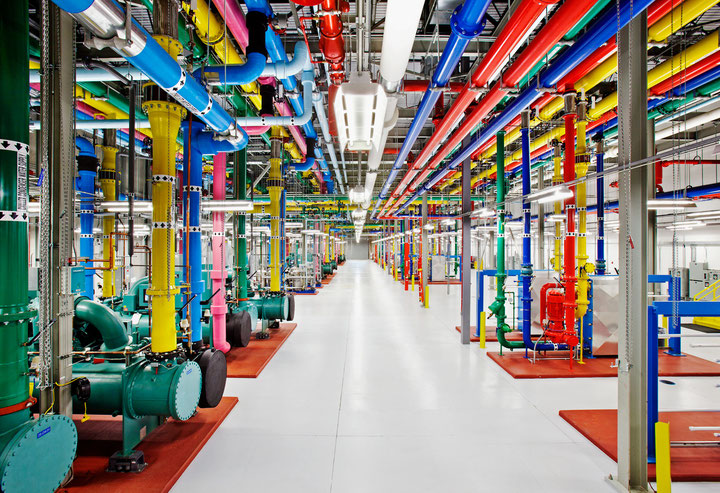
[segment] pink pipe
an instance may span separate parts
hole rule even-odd
[[[249,36],[244,14],[239,5],[238,0],[213,0],[213,3],[226,21],[228,27],[244,54],[249,41]]]
[[[230,349],[230,345],[227,341],[226,332],[226,319],[227,309],[225,283],[225,212],[213,212],[213,234],[212,238],[213,266],[211,277],[213,285],[213,292],[218,291],[212,299],[211,312],[213,319],[212,329],[213,335],[213,344],[215,348],[226,354]],[[218,153],[213,158],[213,200],[224,200],[226,196],[226,153]]]
[[[307,152],[307,146],[299,127],[295,126],[290,126],[288,128],[300,151],[305,156]],[[275,103],[275,106],[281,116],[292,116],[292,111],[289,104],[285,101],[279,103]]]
[[[263,134],[269,130],[270,126],[268,125],[264,125],[266,126],[258,126],[242,127],[248,136],[258,136]]]

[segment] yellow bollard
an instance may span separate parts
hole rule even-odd
[[[655,422],[656,456],[656,473],[657,493],[671,493],[671,471],[670,448],[669,423],[659,422]]]
[[[415,282],[415,278],[414,273],[411,277],[411,290],[414,291]]]
[[[425,291],[424,296],[424,306],[425,308],[429,308],[429,288],[430,287],[426,286],[424,288]]]
[[[479,347],[485,350],[486,346],[486,315],[484,311],[480,315],[479,339]]]

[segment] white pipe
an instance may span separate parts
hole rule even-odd
[[[107,120],[99,119],[94,119],[92,120],[77,120],[75,124],[77,130],[115,129],[129,129],[129,119],[111,119]],[[136,128],[150,128],[150,121],[142,119],[144,120],[136,120],[135,125]],[[34,121],[30,121],[30,130],[41,130],[41,122],[33,120]]]
[[[118,80],[116,76],[104,70],[98,68],[94,69],[79,66],[76,70],[76,82],[108,82]],[[127,67],[114,67],[116,71],[124,77],[135,81],[148,80],[148,76],[145,73],[134,67],[129,66]],[[29,83],[40,83],[41,79],[39,69],[30,69]]]
[[[317,92],[313,94],[313,99],[312,99],[315,110],[321,129],[324,141],[334,169],[336,178],[342,194],[345,193],[343,182],[337,158],[329,128],[329,125],[323,102],[323,97],[321,93]]]

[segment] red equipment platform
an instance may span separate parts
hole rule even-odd
[[[68,487],[59,489],[60,493],[133,493],[168,492],[230,412],[238,401],[237,397],[224,397],[215,409],[200,409],[196,415],[187,421],[182,422],[171,419],[148,435],[137,448],[143,451],[148,466],[140,473],[115,473],[106,471],[108,459],[113,453],[122,448],[122,417],[92,416],[89,421],[81,424],[79,415],[75,421],[79,437],[77,456],[74,462],[74,478]]]
[[[559,415],[613,460],[617,461],[617,410],[560,410]],[[706,481],[720,481],[720,448],[716,446],[709,447],[671,447],[671,475],[673,481],[691,482]],[[717,426],[720,422],[720,412],[695,412],[678,411],[674,412],[661,412],[659,417],[661,422],[668,422],[670,426],[670,441],[716,441],[712,431],[690,431],[687,426]],[[655,481],[655,464],[648,464],[648,474],[651,481]]]
[[[259,340],[253,335],[248,346],[244,348],[233,348],[226,354],[227,364],[227,376],[230,378],[257,378],[259,375],[297,326],[297,323],[287,322],[282,322],[279,329],[268,329],[270,334],[270,338],[263,340]]]
[[[574,359],[571,370],[568,359],[543,359],[539,354],[535,363],[530,359],[525,359],[525,349],[519,349],[514,351],[504,350],[502,356],[497,352],[488,352],[487,355],[515,379],[556,378],[617,377],[617,368],[613,366],[616,359],[611,357],[584,358],[584,364],[580,365],[578,361]],[[659,360],[659,376],[720,376],[720,364],[715,363],[692,355],[685,355],[678,357],[668,355],[661,349]],[[569,356],[566,351],[546,352],[548,357]]]

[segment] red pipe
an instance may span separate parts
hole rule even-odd
[[[532,50],[542,56],[567,32],[568,26],[574,26],[592,6],[592,2],[565,2],[552,16],[547,24],[522,53]],[[486,115],[479,112],[487,110],[489,104],[483,105],[479,104],[461,126],[438,152],[422,173],[405,191],[397,201],[400,201],[411,193],[432,173],[452,150],[461,143],[465,136],[474,129]],[[446,116],[448,123],[444,121],[425,146],[414,167],[409,169],[406,176],[396,188],[392,195],[394,199],[402,188],[417,174],[418,170],[426,161],[430,153],[436,146],[439,140],[446,135],[450,127],[464,111],[470,103],[474,94],[467,94],[470,89],[467,85]],[[614,52],[616,48],[614,40],[610,40],[604,46],[570,72],[558,83],[558,87],[565,89]],[[674,0],[657,0],[648,9],[649,17],[648,24],[653,24],[681,2]],[[503,82],[508,86],[513,86],[513,82],[508,75],[515,75],[515,65],[526,59],[520,57],[503,76]],[[483,99],[493,98],[490,102],[497,101],[497,94],[491,90]],[[551,31],[561,30],[560,38],[549,39]],[[534,60],[520,76],[524,76],[538,60]],[[524,26],[512,26],[516,32],[523,32]],[[485,150],[494,144],[492,140],[483,145]],[[578,13],[578,8],[582,11],[573,21],[571,16]],[[460,112],[455,108],[459,105],[463,108]],[[550,44],[536,47],[541,42]],[[389,208],[387,202],[383,212]],[[512,25],[513,18],[506,28]],[[478,150],[475,155],[483,151]]]
[[[322,3],[324,1],[322,0],[291,0],[295,3],[302,6],[316,6]]]
[[[429,81],[425,80],[403,80],[402,91],[407,92],[425,92],[428,86]],[[449,82],[446,87],[440,88],[445,92],[449,92],[456,93],[460,92],[464,88],[464,84],[460,82]]]
[[[569,26],[574,26],[592,7],[592,2],[566,2],[554,12],[546,24],[502,77],[479,102],[470,114],[464,120],[461,126],[441,148],[419,177],[406,190],[414,191],[445,158],[489,113],[502,99],[506,94],[506,87],[514,88],[521,79],[567,32]],[[467,84],[443,121],[426,145],[415,163],[392,194],[394,198],[399,196],[404,187],[413,179],[439,142],[447,133],[477,94]],[[487,54],[474,74],[472,80],[475,87],[481,87],[496,70],[499,64],[495,66],[483,63],[487,59],[495,59]],[[516,42],[523,37],[520,33],[524,33],[532,23],[519,24],[514,14],[499,36],[509,36]],[[540,15],[543,9],[539,9],[535,18]],[[508,51],[499,59],[505,58]],[[492,46],[498,45],[498,40]],[[505,48],[511,48],[505,43]],[[522,4],[531,2],[527,0]]]
[[[575,187],[571,187],[573,196],[565,200],[566,224],[566,234],[564,239],[563,256],[564,263],[563,282],[565,293],[564,309],[565,313],[565,329],[567,334],[574,334],[575,330],[576,288],[575,262],[576,258],[575,247]],[[564,114],[565,132],[565,160],[563,166],[563,173],[564,183],[572,182],[575,178],[575,127],[574,120],[576,116],[575,111]]]
[[[661,95],[695,77],[717,67],[720,63],[720,52],[716,52],[708,56],[682,71],[675,76],[668,79],[652,87],[649,92],[653,95]]]
[[[330,65],[330,76],[333,84],[338,85],[344,81],[344,71],[345,49],[343,35],[343,25],[339,15],[323,15],[320,20],[319,26],[320,32],[320,37],[319,48]],[[349,12],[349,3],[345,0],[322,0],[322,8],[325,12],[329,12],[339,10],[343,12]]]

